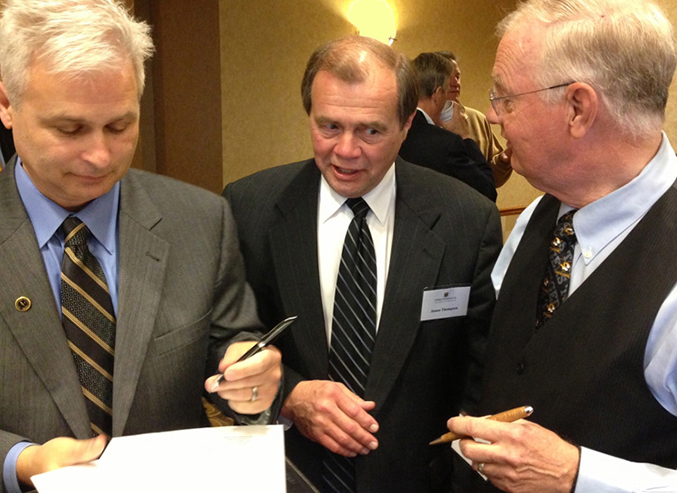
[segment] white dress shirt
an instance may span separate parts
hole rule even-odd
[[[345,204],[346,198],[337,194],[322,177],[319,191],[317,224],[319,275],[322,301],[328,344],[331,340],[331,332],[336,284],[345,236],[349,225],[354,216],[352,210]],[[395,165],[392,165],[379,184],[371,191],[362,197],[371,208],[366,217],[374,244],[377,267],[377,303],[376,307],[377,331],[382,309],[392,244],[394,225],[396,188]]]
[[[573,220],[577,239],[570,281],[570,294],[578,288],[627,236],[659,198],[671,187],[677,178],[677,159],[667,137],[664,133],[659,151],[638,176],[625,186],[579,210]],[[653,465],[635,463],[606,455],[583,447],[576,493],[677,492],[677,471]],[[677,416],[677,284],[662,304],[650,332],[645,351],[644,373],[647,384],[657,401],[670,413]],[[492,274],[492,279],[498,297],[504,276],[534,210],[541,198],[538,198],[521,214],[498,259]],[[558,218],[573,208],[562,203]],[[630,292],[628,302],[632,301]]]

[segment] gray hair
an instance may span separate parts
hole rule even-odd
[[[153,45],[148,25],[131,17],[124,5],[116,0],[6,0],[0,23],[0,74],[11,102],[15,105],[19,104],[27,83],[29,66],[36,60],[47,62],[50,73],[62,74],[67,77],[76,77],[104,70],[119,70],[122,63],[130,60],[134,69],[140,98],[143,91],[145,80],[144,62],[153,54]]]
[[[421,90],[421,97],[431,98],[439,86],[445,89],[452,72],[453,72],[453,66],[451,61],[438,53],[427,52],[419,54],[412,63],[417,73]]]
[[[347,36],[328,43],[318,48],[312,55],[309,60],[303,77],[301,90],[304,108],[309,115],[312,104],[312,86],[315,77],[320,70],[326,70],[346,83],[357,83],[365,81],[369,74],[369,69],[374,60],[392,70],[396,77],[398,92],[398,114],[399,120],[402,126],[415,110],[418,102],[418,82],[413,68],[406,58],[383,43],[368,37],[354,36]]]
[[[540,88],[575,80],[588,83],[596,90],[608,112],[621,130],[640,138],[661,129],[664,120],[669,89],[675,70],[677,60],[673,28],[658,6],[648,1],[626,0],[530,0],[522,4],[498,25],[497,34],[501,36],[537,21],[546,29],[537,66],[537,78]],[[547,91],[540,95],[547,101],[554,102],[561,92]]]

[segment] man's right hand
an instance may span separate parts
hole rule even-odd
[[[51,440],[42,445],[33,445],[28,447],[21,452],[17,461],[17,476],[20,483],[32,486],[31,476],[68,466],[89,462],[98,458],[103,453],[108,439],[103,434],[93,438],[85,440],[79,440],[67,437],[59,437]]]
[[[463,139],[470,138],[470,128],[467,115],[466,114],[465,107],[459,102],[454,102],[454,113],[452,119],[448,121],[442,121],[441,126],[445,129],[453,133],[460,135]]]
[[[378,447],[378,440],[372,435],[378,431],[379,426],[376,420],[368,413],[376,407],[374,401],[365,401],[353,393],[343,384],[330,381],[316,380],[300,382],[292,391],[286,400],[282,409],[282,415],[292,420],[294,424],[304,436],[319,443],[334,453],[350,457],[360,454],[365,455]]]

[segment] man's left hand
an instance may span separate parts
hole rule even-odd
[[[226,377],[215,390],[221,398],[227,400],[231,409],[240,414],[257,414],[266,410],[271,406],[276,396],[282,374],[281,361],[281,353],[277,348],[270,346],[244,361],[236,363],[237,359],[254,345],[254,341],[232,343],[219,365],[219,371]],[[217,376],[212,376],[205,381],[205,390],[211,392]]]
[[[501,423],[481,418],[457,417],[449,420],[447,424],[449,430],[459,434],[489,441],[490,444],[478,443],[471,439],[463,439],[460,443],[461,450],[466,457],[473,461],[473,467],[476,471],[480,464],[484,464],[481,469],[494,485],[503,490],[511,493],[552,492],[571,493],[576,476],[580,457],[579,449],[549,430],[523,419],[513,423]]]

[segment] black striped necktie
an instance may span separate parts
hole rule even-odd
[[[554,313],[567,298],[569,289],[571,271],[573,264],[574,251],[576,242],[576,236],[573,227],[573,217],[578,209],[574,209],[563,215],[558,221],[553,233],[553,239],[550,244],[548,254],[548,260],[541,288],[539,292],[536,326],[537,331],[552,317]]]
[[[373,241],[366,219],[369,207],[361,197],[345,201],[354,214],[345,238],[335,293],[329,366],[329,376],[331,380],[344,383],[354,393],[363,398],[369,370],[376,332],[376,290],[377,284],[375,251]],[[326,491],[347,492],[356,492],[355,470],[354,459],[334,454],[327,450],[324,462],[324,480]]]
[[[93,434],[105,434],[111,437],[112,427],[112,405],[115,328],[116,322],[110,294],[102,268],[87,246],[90,230],[77,218],[70,216],[63,222],[62,228],[65,238],[65,249],[62,263],[61,284],[62,318],[65,331],[75,363],[90,419]]]

